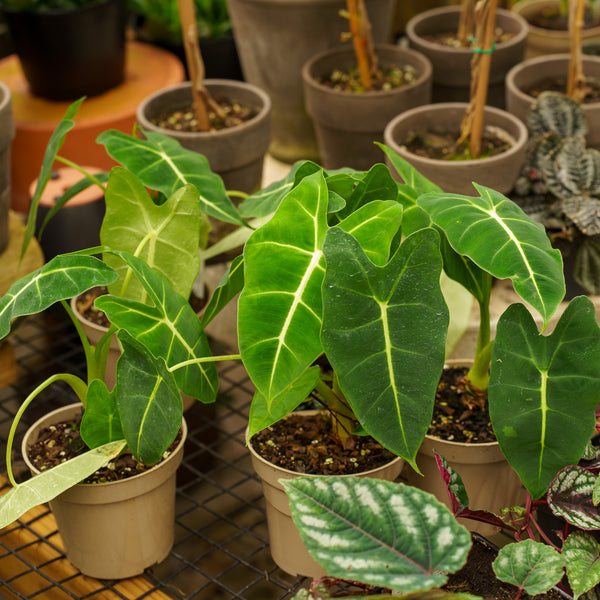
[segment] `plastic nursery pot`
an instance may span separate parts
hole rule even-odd
[[[513,4],[512,10],[528,21],[528,30],[525,54],[525,59],[557,53],[564,53],[569,51],[569,35],[567,30],[554,30],[534,25],[530,22],[538,15],[550,9],[558,9],[561,0],[521,0]],[[582,42],[597,40],[600,36],[600,26],[596,25],[592,27],[584,27],[581,31]]]
[[[278,160],[290,163],[305,159],[319,161],[315,132],[304,105],[301,73],[302,65],[314,55],[329,48],[339,45],[341,33],[348,30],[348,21],[339,15],[339,11],[346,8],[345,0],[229,0],[227,4],[245,80],[265,90],[273,101],[272,130],[273,134],[269,152]],[[371,23],[374,43],[389,43],[391,25],[396,4],[395,0],[367,0],[366,5]]]
[[[556,54],[548,56],[540,56],[526,60],[512,68],[508,73],[506,79],[506,105],[508,111],[526,123],[529,110],[535,101],[535,98],[527,92],[534,88],[542,89],[544,83],[558,79],[564,80],[566,88],[569,59],[569,54]],[[588,126],[589,131],[586,137],[587,145],[596,148],[600,148],[600,101],[581,104]],[[583,71],[586,76],[596,79],[600,79],[600,56],[583,55]]]
[[[10,169],[11,145],[15,135],[15,128],[13,116],[10,90],[6,84],[0,82],[0,254],[7,248],[9,240],[9,213],[11,201],[10,176]]]
[[[80,484],[63,493],[50,503],[69,561],[87,576],[103,579],[120,579],[140,574],[147,568],[166,559],[174,542],[176,471],[182,459],[184,444],[187,434],[185,419],[182,424],[182,439],[172,453],[164,460],[151,469],[124,480],[97,484]],[[40,430],[45,427],[73,417],[81,412],[82,406],[78,403],[52,411],[34,423],[27,431],[22,443],[22,454],[30,470],[34,474],[38,472],[28,459],[28,449],[36,440]]]
[[[265,498],[267,521],[269,533],[271,554],[274,561],[280,568],[292,575],[300,575],[313,578],[317,578],[325,575],[325,571],[309,554],[293,521],[287,496],[279,480],[311,475],[302,474],[279,467],[262,458],[253,448],[251,440],[246,440],[250,451],[253,468],[262,481],[263,493]],[[396,479],[404,467],[404,459],[397,457],[384,466],[357,474],[361,477],[377,478],[392,481]],[[321,411],[304,411],[305,414],[316,414]]]
[[[409,484],[432,494],[450,508],[450,502],[433,454],[434,450],[445,458],[449,464],[462,478],[468,495],[470,508],[485,510],[496,513],[502,508],[518,505],[523,501],[525,492],[518,476],[506,460],[500,449],[498,442],[480,443],[467,443],[448,441],[427,434],[417,454],[416,462],[423,476],[419,475],[407,464],[402,474]],[[488,536],[498,532],[496,527],[464,519],[460,522],[470,530]],[[456,359],[447,361],[446,366],[471,365],[472,361]]]
[[[125,33],[127,18],[126,0],[107,0],[78,8],[30,12],[3,8],[2,12],[7,24],[26,79],[33,94],[51,100],[73,100],[85,95],[94,97],[122,83],[125,76]]]
[[[302,72],[306,108],[314,123],[322,165],[328,169],[350,167],[359,170],[367,170],[383,158],[381,150],[374,142],[383,142],[383,132],[388,122],[399,113],[414,107],[429,103],[431,99],[431,64],[427,58],[418,52],[392,45],[379,45],[374,48],[381,66],[413,67],[417,75],[417,81],[392,90],[356,93],[337,90],[319,83],[319,80],[330,75],[334,69],[343,69],[357,65],[353,48],[347,45],[325,51],[313,57],[303,65]]]
[[[423,129],[440,132],[459,131],[461,121],[468,107],[468,103],[438,103],[424,106],[409,110],[395,117],[386,127],[384,134],[384,142],[412,165],[423,175],[441,187],[445,192],[471,195],[475,193],[472,182],[489,187],[503,194],[510,192],[519,174],[525,160],[526,146],[528,135],[527,128],[521,120],[506,111],[494,107],[486,106],[484,116],[484,128],[488,127],[493,131],[504,132],[513,143],[508,150],[492,157],[456,161],[436,160],[416,155],[405,148],[404,142],[408,135],[415,130]],[[387,164],[391,167],[390,161],[386,159]]]
[[[207,132],[182,132],[161,128],[151,121],[168,111],[188,106],[192,103],[191,83],[188,82],[160,90],[144,99],[138,107],[136,114],[137,120],[142,129],[161,132],[177,140],[183,147],[204,155],[207,159],[212,170],[221,176],[227,190],[235,190],[251,193],[260,188],[262,177],[264,156],[268,149],[271,137],[270,117],[271,113],[271,101],[268,95],[258,87],[244,82],[218,79],[210,80],[206,79],[205,84],[213,98],[224,97],[231,101],[256,110],[257,114],[254,118],[238,126]]]
[[[430,41],[426,36],[439,33],[456,32],[459,24],[460,6],[447,6],[424,11],[411,18],[406,25],[406,34],[411,48],[419,51],[431,61],[433,68],[432,102],[468,102],[470,97],[471,63],[474,52],[472,48],[446,46]],[[487,100],[488,105],[504,108],[505,99],[504,84],[506,73],[516,64],[523,60],[528,29],[527,22],[516,13],[498,8],[496,15],[496,25],[504,32],[513,35],[510,39],[496,44],[492,52]]]

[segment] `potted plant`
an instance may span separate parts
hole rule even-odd
[[[475,52],[474,43],[473,15],[476,3],[462,0],[461,6],[441,6],[422,11],[410,18],[406,25],[406,34],[410,47],[425,55],[431,62],[433,67],[432,84],[432,102],[466,102],[470,99],[471,61]],[[504,80],[509,69],[523,60],[528,29],[526,21],[515,12],[500,8],[496,12],[496,26],[499,32],[491,52],[491,67],[489,81],[488,104],[498,108],[505,108]]]
[[[100,94],[122,83],[125,76],[125,32],[127,16],[126,0],[1,0],[0,9],[7,24],[17,53],[32,94],[51,100],[73,100],[85,95],[92,96]]]
[[[289,163],[299,160],[319,160],[316,138],[311,120],[305,110],[301,70],[304,63],[317,53],[338,45],[345,27],[338,13],[345,8],[345,0],[330,0],[314,2],[279,0],[258,3],[252,0],[234,0],[227,2],[245,80],[263,89],[273,102],[272,127],[272,136],[269,153],[278,160]],[[366,0],[373,29],[374,43],[385,43],[389,41],[394,2],[387,0]]]
[[[459,103],[440,103],[418,107],[398,115],[388,123],[384,132],[385,143],[410,162],[423,174],[447,191],[468,194],[472,192],[472,180],[506,194],[516,179],[524,158],[527,132],[518,119],[508,112],[486,105],[489,77],[495,33],[495,1],[487,0],[478,4],[474,17],[476,26],[475,43],[478,51],[474,52],[471,67],[471,92],[469,104]]]
[[[579,294],[598,294],[600,287],[598,276],[596,245],[600,227],[596,214],[598,190],[594,183],[600,157],[597,150],[586,147],[585,138],[588,128],[584,112],[581,105],[565,95],[553,92],[543,92],[531,107],[527,120],[530,136],[527,158],[521,176],[516,183],[513,197],[526,212],[544,225],[553,243],[563,254],[567,284],[567,295],[572,296]],[[570,177],[562,178],[560,173],[568,173]],[[583,176],[584,169],[592,176]]]
[[[195,5],[200,48],[205,66],[207,78],[218,78],[242,80],[243,78],[233,36],[226,2],[222,0],[213,0],[207,3],[196,0]],[[128,5],[135,17],[134,26],[137,39],[161,46],[177,55],[185,65],[186,60],[181,31],[181,26],[178,8],[176,0],[129,0]]]
[[[373,45],[371,27],[363,0],[347,2],[352,48],[346,46],[331,48],[312,57],[302,66],[302,74],[305,105],[315,127],[321,164],[326,168],[352,167],[361,170],[368,170],[380,157],[379,151],[372,141],[383,141],[383,131],[387,123],[398,113],[431,102],[431,66],[427,58],[417,52],[394,45]]]
[[[525,55],[525,59],[552,54],[561,54],[569,51],[570,46],[568,30],[568,0],[520,0],[512,5],[512,10],[526,20],[528,25],[527,41]],[[583,28],[581,33],[583,42],[593,41],[598,38],[600,31],[600,24],[594,4],[590,2],[586,2]]]

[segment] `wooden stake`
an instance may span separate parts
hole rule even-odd
[[[192,87],[194,109],[198,123],[198,129],[202,131],[208,131],[210,127],[209,124],[207,94],[204,84],[204,79],[205,71],[199,47],[197,27],[194,3],[194,0],[177,0],[182,29],[182,33],[187,65]]]
[[[347,5],[350,28],[350,30],[357,62],[362,86],[367,91],[372,89],[372,67],[368,50],[368,41],[363,35],[365,28],[363,24],[366,14],[363,3],[363,10],[364,14],[360,14],[359,0],[347,0]],[[369,23],[368,28],[371,28]]]
[[[462,0],[459,21],[459,25],[457,33],[457,39],[461,47],[465,47],[469,46],[470,42],[469,38],[475,36],[475,4],[477,0]]]
[[[461,136],[459,142],[469,139],[469,148],[473,158],[479,158],[481,151],[481,145],[483,130],[484,111],[486,103],[492,53],[494,48],[495,30],[495,19],[497,4],[497,0],[479,0],[475,8],[476,31],[475,36],[475,51],[471,63],[471,90],[470,103],[461,126]]]
[[[568,10],[568,20],[570,51],[567,85],[567,95],[578,102],[582,102],[586,94],[586,88],[585,77],[583,71],[583,67],[581,41],[581,32],[584,22],[585,0],[570,0]]]

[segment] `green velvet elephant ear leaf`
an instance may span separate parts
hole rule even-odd
[[[497,439],[504,454],[535,500],[544,495],[555,476],[563,467],[578,463],[595,428],[595,410],[600,398],[600,373],[596,366],[600,361],[600,328],[596,321],[594,306],[588,298],[582,296],[571,300],[551,335],[540,335],[532,316],[523,304],[512,304],[499,319],[492,355],[488,395],[490,416]]]
[[[565,558],[551,546],[530,540],[526,540],[521,542],[509,544],[501,548],[493,564],[494,571],[498,579],[516,586],[531,595],[542,594],[560,582],[564,574]]]
[[[471,545],[470,533],[457,522],[448,509],[430,494],[416,488],[402,484],[367,478],[331,476],[327,477],[304,477],[281,481],[288,495],[293,519],[309,552],[323,567],[329,576],[359,581],[407,593],[440,586],[446,582],[447,575],[460,569],[466,561]]]
[[[117,273],[101,261],[93,257],[79,254],[57,256],[35,271],[15,282],[0,300],[0,339],[8,334],[13,319],[20,316],[35,314],[62,300],[66,300],[96,286],[108,285],[116,279]]]
[[[565,287],[562,260],[559,250],[553,249],[543,226],[529,218],[516,204],[495,190],[474,184],[479,194],[478,198],[455,194],[433,193],[425,194],[418,199],[418,203],[430,216],[432,220],[444,233],[453,249],[459,254],[467,257],[480,268],[499,279],[511,279],[518,295],[537,310],[543,318],[544,328],[565,295]]]
[[[88,387],[85,408],[80,427],[81,437],[89,448],[97,447],[112,441],[120,440],[124,438],[119,416],[115,390],[109,391],[104,382],[94,378]]]
[[[59,495],[85,479],[101,468],[105,466],[122,452],[126,445],[124,440],[114,441],[94,449],[41,473],[11,489],[0,497],[0,529],[10,524],[32,508],[52,500]]]

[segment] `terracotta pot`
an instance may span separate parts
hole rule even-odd
[[[125,76],[125,33],[127,18],[126,0],[108,0],[72,9],[37,11],[19,11],[3,7],[2,12],[10,31],[16,51],[31,91],[34,95],[51,100],[75,100],[82,96],[95,96],[121,84]]]
[[[15,135],[15,128],[12,109],[11,92],[7,85],[0,81],[0,254],[7,248],[9,240],[9,213],[11,202],[10,172],[11,166],[11,145]]]
[[[271,554],[276,564],[285,571],[291,574],[317,578],[325,575],[325,571],[309,554],[292,519],[288,498],[279,479],[291,479],[301,476],[308,476],[279,467],[265,460],[253,449],[251,439],[248,444],[254,469],[262,481],[269,533]],[[402,470],[405,461],[399,457],[384,466],[361,473],[361,477],[377,478],[392,481],[396,479]],[[307,414],[314,414],[319,411],[306,411]]]
[[[509,112],[525,122],[530,108],[536,99],[525,91],[534,87],[538,87],[546,81],[557,77],[567,79],[569,54],[556,54],[549,56],[541,56],[526,60],[512,68],[508,73],[506,79],[506,105]],[[588,146],[600,148],[600,101],[589,103],[583,103],[582,107],[586,118],[589,130],[586,140]],[[600,56],[582,55],[584,75],[599,79],[600,75]]]
[[[395,117],[387,126],[384,133],[384,142],[396,152],[410,163],[423,175],[437,184],[446,192],[470,195],[476,194],[471,182],[489,187],[506,195],[512,188],[524,163],[527,139],[527,128],[519,119],[505,111],[489,106],[485,108],[484,125],[506,132],[515,142],[509,150],[495,156],[473,160],[451,161],[436,160],[419,156],[410,152],[403,146],[403,142],[411,131],[421,128],[426,128],[436,131],[459,131],[461,122],[468,105],[464,103],[437,103],[409,110]],[[388,159],[387,164],[392,167]]]
[[[383,156],[380,148],[374,144],[375,140],[383,143],[383,132],[388,122],[396,115],[410,108],[429,103],[431,99],[431,64],[426,57],[417,52],[392,45],[378,45],[375,49],[381,65],[410,66],[414,68],[418,76],[417,82],[393,90],[358,93],[338,91],[319,83],[319,79],[328,76],[336,68],[343,69],[357,64],[353,49],[348,46],[339,47],[320,53],[305,63],[302,70],[306,108],[315,126],[322,166],[328,169],[350,167],[359,170],[367,170],[374,164],[382,161]]]
[[[445,458],[449,464],[462,478],[469,498],[470,508],[496,512],[503,508],[521,504],[524,498],[525,491],[518,476],[506,460],[500,449],[498,442],[482,443],[476,444],[447,441],[427,434],[417,454],[416,462],[423,476],[418,475],[409,464],[405,466],[402,474],[409,484],[432,494],[450,508],[450,502],[433,454],[434,450]],[[498,532],[496,527],[467,519],[461,519],[461,523],[470,530],[488,536]],[[447,362],[447,366],[471,364],[471,361],[457,359]]]
[[[533,25],[530,22],[534,16],[545,10],[558,8],[560,0],[520,0],[512,5],[512,10],[528,22],[528,30],[525,54],[525,59],[557,53],[565,53],[569,51],[569,37],[567,31],[552,30]],[[581,35],[583,41],[590,41],[600,39],[600,26],[582,28]]]
[[[221,176],[227,189],[252,193],[261,186],[264,156],[268,148],[270,140],[270,126],[271,102],[267,94],[257,87],[244,82],[230,80],[206,79],[205,85],[213,97],[225,96],[230,100],[258,110],[256,117],[241,125],[212,132],[179,132],[158,127],[150,121],[168,110],[190,105],[192,101],[191,82],[162,89],[144,99],[137,109],[137,121],[143,129],[162,132],[177,140],[183,147],[203,154],[207,159],[212,170]]]
[[[406,33],[410,46],[428,57],[433,66],[433,79],[432,96],[433,102],[468,102],[470,97],[471,69],[471,61],[474,54],[472,48],[453,48],[428,41],[424,36],[439,33],[458,30],[460,6],[447,6],[422,12],[408,21],[406,28]],[[504,81],[506,74],[511,67],[523,60],[528,29],[526,21],[516,13],[498,8],[496,16],[496,25],[506,32],[514,35],[511,39],[497,44],[492,53],[491,67],[487,100],[488,105],[504,108],[505,97],[504,90]]]
[[[348,30],[348,22],[339,16],[339,11],[346,8],[345,0],[228,0],[228,8],[245,80],[262,88],[269,94],[273,103],[272,126],[272,139],[269,151],[278,160],[291,163],[302,159],[319,160],[317,144],[311,120],[306,112],[304,104],[301,73],[302,65],[315,54],[340,44],[340,34]],[[395,0],[365,0],[371,24],[375,43],[389,42],[390,28],[395,4]]]
[[[141,574],[143,570],[165,559],[173,545],[174,535],[176,471],[182,459],[184,443],[187,435],[187,426],[183,420],[182,428],[183,438],[169,457],[148,471],[121,481],[98,484],[79,484],[63,493],[50,503],[69,561],[86,575],[102,579],[119,579]],[[73,404],[51,412],[34,423],[25,434],[22,445],[23,456],[32,474],[38,472],[27,458],[28,448],[36,441],[39,429],[72,417],[81,412],[81,404]]]

